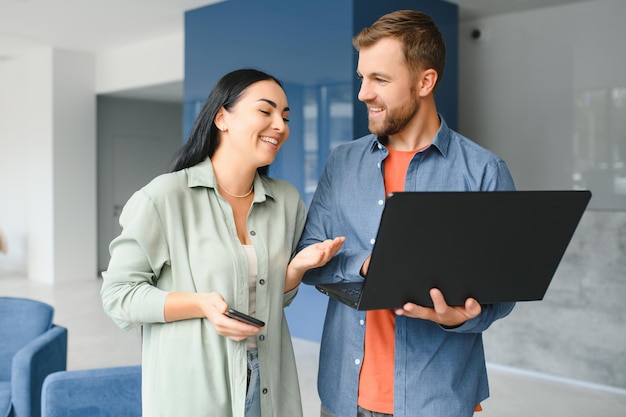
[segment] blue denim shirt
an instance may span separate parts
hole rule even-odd
[[[484,305],[479,316],[454,329],[446,329],[433,322],[396,315],[395,341],[394,417],[426,416],[431,417],[472,416],[474,407],[489,396],[486,368],[481,334],[496,320],[510,313],[515,303]],[[326,266],[311,270],[304,276],[304,283],[312,285],[322,282],[361,281],[359,271],[364,261],[371,252],[385,200],[383,177],[383,163],[388,154],[387,148],[372,134],[337,147],[328,158],[313,198],[299,248],[337,236],[346,236],[346,240],[338,254]],[[441,126],[432,144],[415,155],[408,168],[405,185],[405,191],[481,191],[514,190],[514,183],[505,162],[496,155],[448,128],[441,116]],[[323,405],[336,417],[354,417],[357,413],[358,382],[364,347],[365,312],[356,310],[329,298],[321,345],[318,390]]]

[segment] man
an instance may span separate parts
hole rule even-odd
[[[478,191],[513,190],[514,184],[506,164],[497,156],[450,129],[436,110],[434,93],[444,68],[445,48],[443,37],[429,16],[416,11],[404,10],[385,15],[354,38],[353,43],[359,54],[357,73],[363,81],[357,98],[366,104],[371,134],[336,148],[328,158],[311,205],[300,248],[337,236],[346,236],[344,246],[326,266],[308,271],[303,282],[313,285],[322,282],[364,280],[386,195],[398,191]],[[434,308],[425,308],[408,302],[402,309],[360,312],[329,298],[321,346],[318,388],[322,404],[322,416],[347,417],[365,416],[428,417],[470,417],[489,393],[481,333],[496,320],[510,314],[514,303],[481,305],[475,299],[468,299],[463,307],[448,306],[442,293],[436,289],[431,289]],[[417,272],[420,254],[415,253]]]

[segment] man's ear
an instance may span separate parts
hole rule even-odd
[[[423,71],[418,81],[418,93],[420,97],[424,97],[429,95],[433,93],[436,84],[438,79],[438,73],[433,69],[428,69]]]

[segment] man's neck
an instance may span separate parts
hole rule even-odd
[[[432,143],[439,129],[441,124],[438,114],[433,106],[432,111],[424,112],[422,108],[418,112],[412,120],[399,132],[388,137],[388,145],[396,150],[405,151],[412,151],[422,149],[426,147]]]

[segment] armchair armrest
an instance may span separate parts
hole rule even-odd
[[[16,353],[12,362],[12,379],[11,384],[13,411],[15,417],[39,417],[41,413],[41,391],[44,380],[48,374],[66,369],[67,363],[67,329],[53,324],[52,328],[29,343]]]

